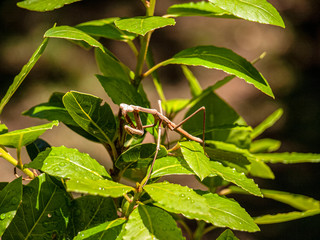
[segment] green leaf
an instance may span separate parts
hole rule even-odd
[[[0,193],[0,237],[2,236],[6,229],[9,225],[16,214],[18,208],[21,202],[22,198],[22,179],[21,177],[14,180],[3,188]]]
[[[279,109],[275,111],[269,116],[261,123],[256,127],[253,130],[251,134],[251,138],[253,139],[260,135],[267,129],[274,125],[283,114],[283,109],[279,108],[281,109]]]
[[[269,224],[280,223],[294,220],[312,216],[319,214],[320,214],[320,209],[311,209],[313,210],[308,210],[303,212],[293,211],[295,212],[284,213],[280,213],[272,215],[266,215],[258,217],[255,218],[255,223],[260,224]]]
[[[206,142],[209,147],[205,149],[207,153],[211,159],[222,162],[223,163],[229,165],[229,163],[235,164],[243,168],[248,169],[250,174],[254,176],[263,178],[274,179],[274,175],[270,168],[253,154],[251,154],[248,150],[239,148],[232,144],[216,141],[207,140]],[[250,161],[250,166],[245,166],[249,163]]]
[[[117,212],[116,207],[112,199],[98,196],[92,196],[88,195],[76,199],[72,201],[72,204],[70,218],[68,225],[68,233],[70,238],[73,239],[74,236],[78,235],[79,238],[82,235],[78,232],[90,229],[99,224],[106,223],[104,222],[113,220],[117,218]]]
[[[76,179],[78,180],[71,179],[66,182],[67,188],[68,191],[73,192],[95,195],[106,197],[113,197],[113,198],[122,196],[126,193],[135,189],[132,187],[118,183],[113,181],[100,179],[95,180],[89,179],[84,180],[82,179]]]
[[[119,105],[122,103],[130,104],[132,105],[143,106],[144,102],[142,97],[133,86],[126,82],[120,79],[117,79],[109,77],[105,77],[100,75],[96,75],[99,81],[106,92],[115,104]]]
[[[47,130],[53,128],[53,126],[58,126],[58,121],[53,121],[53,122],[41,125],[31,127],[19,130],[12,131],[4,134],[0,135],[0,145],[19,149],[23,146],[27,145],[33,142],[41,135]]]
[[[228,227],[232,229],[252,232],[260,230],[245,210],[235,201],[216,195],[218,194],[206,193],[198,194],[190,188],[181,186],[177,184],[164,183],[155,183],[144,186],[144,190],[148,193],[155,202],[155,205],[159,206],[167,211],[179,214],[182,214],[186,217],[192,219],[203,220],[209,222],[218,227]]]
[[[261,139],[253,141],[250,146],[250,152],[253,153],[271,152],[276,151],[280,148],[281,144],[281,141],[267,138],[263,138],[265,139]]]
[[[242,148],[248,148],[251,141],[250,135],[251,131],[251,128],[247,126],[243,118],[238,115],[230,106],[213,92],[205,90],[198,98],[196,102],[188,111],[185,116],[185,118],[190,115],[198,109],[204,106],[206,109],[205,134],[205,141],[210,140],[216,140],[225,142],[232,143]],[[182,125],[184,129],[191,134],[199,137],[202,136],[203,128],[202,124],[203,120],[204,114],[198,113]]]
[[[236,169],[229,168],[224,166],[220,163],[215,161],[210,161],[211,169],[212,172],[217,175],[221,177],[225,180],[229,182],[231,182],[237,185],[252,194],[258,196],[262,197],[263,196],[258,186],[253,180],[254,179],[247,178],[245,174],[237,172]]]
[[[274,98],[272,91],[268,83],[264,78],[252,64],[242,57],[238,55],[231,50],[224,48],[217,47],[213,46],[198,46],[192,48],[186,49],[174,55],[171,59],[167,60],[163,63],[163,66],[170,64],[180,64],[196,66],[200,66],[222,70],[225,72],[236,76],[255,86],[255,87],[263,92],[268,95]]]
[[[170,240],[174,240],[185,239],[182,235],[181,229],[178,228],[174,220],[171,215],[159,208],[146,205],[140,205],[130,214],[129,219],[125,226],[125,231],[122,239],[133,240],[141,240],[139,239],[148,240],[160,240],[165,239]]]
[[[26,146],[26,149],[29,156],[32,161],[36,158],[39,153],[44,151],[48,148],[51,147],[47,142],[39,138],[33,142]]]
[[[78,235],[73,239],[76,240],[97,240],[95,239],[104,240],[120,240],[119,238],[119,234],[120,234],[124,224],[126,220],[124,219],[119,218],[112,221],[108,221],[91,228],[88,229],[84,231],[79,232]]]
[[[33,161],[26,165],[26,167],[40,170],[50,175],[62,178],[77,179],[88,179],[97,180],[106,178],[111,179],[110,175],[107,172],[103,166],[99,164],[96,160],[92,158],[86,153],[81,153],[76,149],[69,148],[62,146],[60,147],[53,147],[46,150],[40,153]]]
[[[8,129],[6,125],[4,124],[0,124],[0,135],[8,132]]]
[[[65,125],[80,135],[92,141],[99,142],[99,140],[87,132],[75,122],[68,112],[63,103],[62,99],[65,94],[66,93],[54,92],[47,103],[42,103],[33,107],[27,111],[23,112],[23,115],[25,115],[42,119],[46,119],[50,121],[57,120],[64,123]]]
[[[120,19],[115,17],[113,18],[109,18],[90,21],[83,23],[77,25],[76,28],[92,36],[99,37],[103,37],[108,39],[124,41],[133,40],[136,36],[136,34],[133,34],[126,31],[123,31],[117,28],[114,23],[115,20]]]
[[[129,78],[130,73],[130,69],[121,62],[110,52],[106,50],[106,52],[105,53],[100,50],[101,49],[96,49],[95,52],[96,61],[98,65],[100,70],[105,77],[112,77],[120,80],[120,79],[125,81],[126,82],[130,82],[130,76]]]
[[[190,167],[198,177],[202,180],[206,177],[210,175],[212,173],[210,164],[210,160],[204,153],[203,148],[199,143],[192,141],[188,141],[184,142],[179,142],[179,143],[183,157]]]
[[[224,231],[216,240],[239,240],[233,233],[230,229],[228,229]]]
[[[153,169],[151,176],[151,178],[155,178],[168,175],[194,175],[194,173],[185,160],[181,157],[178,157],[168,156],[166,157],[160,158],[156,160],[154,164]]]
[[[316,163],[320,162],[320,154],[306,153],[295,153],[297,152],[289,153],[285,152],[283,153],[263,153],[255,154],[256,157],[260,160],[265,162],[274,163],[292,164],[299,163],[305,163],[307,162],[312,163]],[[1,134],[0,137],[1,139]]]
[[[225,10],[238,17],[247,20],[266,24],[270,24],[282,27],[285,27],[284,23],[280,15],[276,9],[269,3],[265,0],[231,0],[227,1],[213,0],[208,0],[213,4],[218,7]]]
[[[200,2],[193,2],[173,5],[168,8],[167,13],[170,16],[174,17],[193,16],[217,17],[226,18],[237,18],[228,12],[208,2],[202,1]]]
[[[110,107],[107,103],[101,105],[103,100],[99,98],[89,94],[80,93],[80,92],[71,91],[65,94],[63,98],[63,102],[68,112],[72,117],[77,124],[90,134],[97,138],[101,141],[110,144],[112,140],[115,135],[116,128],[116,124],[113,113]]]
[[[162,106],[167,114],[169,115],[173,113],[177,113],[186,108],[186,107],[190,101],[189,99],[171,99],[169,100],[168,100],[164,103],[162,103]]]
[[[25,1],[18,2],[17,5],[19,7],[27,9],[33,11],[37,11],[42,12],[54,10],[62,7],[67,4],[70,4],[81,0],[23,0]]]
[[[157,148],[156,144],[148,143],[144,144],[139,144],[127,150],[120,155],[117,160],[115,164],[119,169],[122,169],[132,167],[136,168],[135,163],[138,162],[145,162],[146,167],[153,159]],[[158,153],[157,158],[161,158],[167,156],[167,151],[165,147],[161,146],[160,145],[160,149]]]
[[[117,27],[121,30],[124,30],[133,33],[141,35],[145,35],[148,32],[152,31],[156,29],[162,28],[167,26],[171,26],[175,25],[175,20],[171,18],[166,18],[158,16],[136,16],[138,17],[127,18],[123,18],[119,19],[114,22]]]
[[[67,219],[69,212],[69,199],[65,191],[52,182],[45,174],[43,174],[32,180],[27,186],[24,186],[23,192],[22,203],[18,209],[16,215],[7,229],[3,236],[3,239],[12,240],[23,240],[27,239],[44,240],[51,240],[53,235],[58,239],[65,235]]]
[[[181,67],[185,76],[187,79],[189,83],[189,85],[191,92],[192,97],[195,97],[201,94],[202,93],[202,89],[199,82],[198,81],[191,71],[190,72],[189,68],[183,65]]]
[[[83,41],[93,47],[97,47],[97,48],[101,49],[102,52],[104,52],[104,48],[102,44],[98,41],[86,33],[76,28],[69,26],[57,26],[59,27],[54,27],[50,29],[45,32],[44,37],[51,38],[61,38],[69,40],[82,41]]]
[[[4,107],[8,102],[18,88],[24,80],[34,66],[41,56],[47,46],[48,40],[49,39],[45,38],[40,45],[33,54],[29,60],[27,64],[25,64],[19,74],[14,78],[13,82],[10,86],[5,95],[2,99],[0,103],[0,115],[2,112]]]

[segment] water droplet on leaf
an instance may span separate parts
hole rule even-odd
[[[55,167],[54,170],[55,171],[60,171],[60,168],[59,167]]]
[[[4,213],[3,212],[0,216],[0,220],[4,220],[6,218],[6,214]]]
[[[58,166],[64,167],[66,165],[64,164],[66,163],[62,162],[58,164],[60,165]]]

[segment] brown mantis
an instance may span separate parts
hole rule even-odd
[[[129,105],[124,103],[120,104],[121,113],[124,117],[126,121],[129,125],[125,125],[124,127],[127,132],[132,135],[138,135],[143,136],[145,128],[154,127],[159,123],[158,130],[157,148],[149,171],[146,177],[142,182],[142,188],[146,184],[149,179],[150,178],[154,163],[157,157],[158,152],[160,148],[161,134],[161,125],[168,127],[172,131],[176,132],[191,140],[195,141],[199,143],[204,147],[205,130],[205,108],[204,106],[200,108],[179,123],[177,125],[170,120],[163,114],[161,104],[161,100],[158,101],[159,107],[159,112],[155,109],[151,109],[133,105]],[[182,129],[181,126],[183,124],[200,111],[204,111],[203,124],[203,132],[202,139],[194,136]],[[140,112],[146,113],[148,114],[152,114],[154,118],[154,124],[146,125],[143,126],[139,113]],[[133,122],[127,113],[131,113],[129,112],[133,113],[136,124],[136,127]]]

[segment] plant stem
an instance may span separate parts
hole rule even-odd
[[[178,222],[185,230],[190,238],[192,238],[192,232],[188,225],[181,219],[177,220],[177,224]]]
[[[31,178],[34,179],[35,177],[34,173],[28,169],[27,168],[25,169],[23,168],[23,164],[21,167],[20,165],[16,159],[14,158],[7,152],[2,148],[0,146],[0,157],[4,158],[6,160],[13,165],[21,170],[27,175]]]
[[[203,235],[206,223],[203,221],[199,221],[198,224],[197,228],[193,235],[193,240],[201,240],[201,239]]]
[[[132,202],[130,202],[130,204],[126,213],[126,218],[128,218],[132,211],[133,211],[134,207],[135,206],[137,201],[140,197],[142,193],[143,192],[136,192],[134,195],[134,196],[132,200]]]
[[[172,59],[168,59],[164,61],[157,64],[144,73],[142,76],[144,78],[148,76],[153,72],[159,68],[160,67],[164,65],[170,60]]]

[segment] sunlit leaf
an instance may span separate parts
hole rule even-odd
[[[295,152],[291,153],[286,152],[282,153],[263,153],[255,154],[256,157],[260,160],[265,162],[276,163],[290,164],[301,163],[311,162],[312,163],[316,163],[320,162],[320,154],[306,153],[297,153]]]
[[[119,19],[114,22],[117,27],[122,30],[129,31],[127,32],[135,33],[140,35],[144,35],[148,32],[162,27],[175,25],[175,20],[171,18],[166,18],[158,16],[138,16],[136,17]]]
[[[2,99],[0,103],[0,115],[2,112],[4,107],[8,102],[18,88],[29,73],[41,56],[47,46],[48,40],[46,37],[43,41],[33,54],[26,65],[24,65],[22,69],[18,75],[14,78],[13,82],[10,86],[5,95]]]
[[[58,126],[58,121],[53,121],[53,122],[41,125],[31,127],[19,130],[12,131],[4,134],[0,135],[0,145],[3,145],[9,147],[16,148],[20,148],[33,142],[41,135],[46,131],[53,128],[53,126]]]
[[[67,4],[70,4],[81,0],[25,0],[20,2],[19,3],[18,1],[17,6],[33,11],[37,11],[42,12],[49,11],[60,8]]]
[[[228,229],[224,231],[216,240],[239,240],[233,233],[230,229]]]
[[[26,149],[31,160],[34,160],[40,152],[44,151],[51,146],[48,143],[42,139],[38,138],[33,142],[26,146]]]
[[[63,146],[59,147],[53,147],[46,150],[42,152],[30,163],[25,166],[27,167],[37,169],[42,171],[50,175],[62,178],[77,179],[91,179],[95,180],[102,179],[106,178],[111,179],[110,175],[107,172],[103,166],[98,163],[95,159],[91,158],[88,154],[84,153],[80,153],[77,149],[67,148]]]
[[[259,139],[252,142],[250,146],[250,152],[253,153],[260,153],[277,151],[280,147],[281,145],[281,141],[273,139],[265,138],[263,139]]]
[[[216,0],[208,0],[216,6],[227,11],[236,16],[247,20],[266,24],[270,24],[282,27],[285,27],[284,23],[280,15],[276,9],[269,3],[265,0],[230,0],[226,1]]]
[[[183,65],[181,67],[186,78],[187,78],[189,85],[191,93],[192,96],[195,97],[201,94],[202,93],[202,89],[199,82],[198,81],[191,71],[190,72],[189,68]]]

